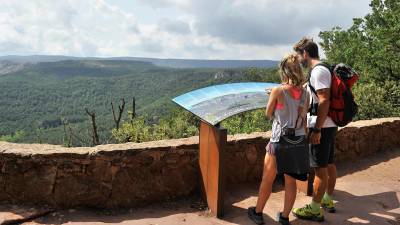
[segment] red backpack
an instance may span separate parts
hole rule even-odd
[[[324,63],[320,63],[316,65],[323,66],[329,69],[331,73],[332,79],[330,91],[331,91],[330,100],[330,106],[328,116],[332,118],[336,125],[342,127],[346,125],[351,122],[358,111],[358,107],[354,99],[351,89],[352,87],[359,78],[359,75],[349,66],[342,63],[332,66],[328,64]],[[312,102],[310,112],[311,115],[317,115],[318,103],[314,103]],[[315,89],[310,82],[311,70],[308,79],[308,84],[312,92],[317,96]]]

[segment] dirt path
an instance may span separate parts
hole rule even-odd
[[[325,214],[326,221],[322,224],[339,225],[343,224],[400,225],[400,150],[382,152],[368,158],[353,162],[348,162],[338,165],[339,175],[335,196],[338,210],[337,214]],[[114,224],[145,225],[190,225],[235,224],[252,225],[247,216],[247,207],[254,205],[256,201],[258,183],[228,187],[225,218],[221,219],[209,217],[206,212],[192,207],[195,199],[183,200],[161,204],[139,209],[124,210],[115,212],[109,211],[69,210],[59,211],[31,222],[23,223],[27,224]],[[276,212],[282,209],[283,197],[283,192],[278,190],[280,186],[277,186],[265,208],[264,213],[266,224],[278,224],[274,219]],[[29,210],[11,206],[0,206],[0,221],[10,218],[17,218],[28,214]],[[301,206],[309,202],[311,198],[299,193],[294,207]],[[320,224],[291,218],[293,225]]]

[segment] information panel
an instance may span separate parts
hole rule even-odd
[[[187,110],[191,112],[209,124],[214,125],[229,117],[242,112],[266,107],[269,95],[269,91],[274,87],[280,85],[275,83],[251,82],[246,82],[244,83],[232,83],[212,86],[192,91],[174,98],[173,101]]]

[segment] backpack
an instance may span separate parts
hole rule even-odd
[[[351,122],[358,111],[358,107],[355,101],[351,88],[359,78],[359,75],[349,66],[342,63],[332,66],[328,64],[324,63],[320,63],[315,66],[323,66],[329,69],[331,73],[331,86],[330,105],[328,115],[334,121],[336,125],[342,127],[346,125]],[[313,100],[309,111],[311,115],[317,115],[318,103],[313,103]],[[308,80],[308,84],[312,92],[317,96],[317,93],[314,87],[312,87],[310,80],[311,75],[311,71],[310,71]]]

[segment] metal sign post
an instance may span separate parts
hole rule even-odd
[[[225,174],[225,159],[224,154],[227,141],[227,129],[217,126],[213,126],[205,122],[201,121],[200,125],[199,146],[199,162],[202,182],[203,196],[207,202],[209,208],[211,212],[211,214],[219,218],[223,216],[224,212],[224,203],[225,183],[226,179]]]

